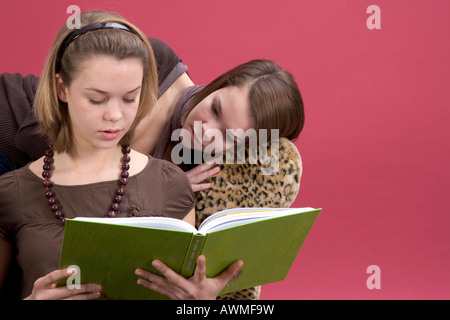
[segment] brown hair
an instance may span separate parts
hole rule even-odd
[[[142,59],[144,69],[138,110],[134,121],[128,131],[121,140],[119,144],[130,143],[138,123],[148,114],[155,103],[158,83],[156,66],[152,48],[146,36],[136,27],[117,14],[104,11],[90,11],[80,14],[81,27],[95,23],[114,22],[119,23],[127,27],[131,32],[114,29],[101,29],[87,32],[69,44],[61,57],[61,47],[66,39],[74,30],[68,29],[66,25],[62,27],[57,35],[45,64],[36,94],[34,105],[34,112],[40,126],[41,133],[45,134],[53,145],[55,150],[60,152],[69,151],[72,146],[72,132],[70,118],[66,103],[58,99],[56,84],[56,74],[59,73],[65,85],[69,86],[76,76],[82,62],[95,55],[106,55],[114,57],[120,60],[131,57]]]
[[[255,122],[256,130],[263,129],[267,129],[268,137],[270,137],[270,129],[279,129],[279,137],[285,137],[291,140],[295,140],[299,135],[304,125],[305,118],[303,101],[297,85],[292,75],[288,72],[282,69],[272,61],[268,60],[253,60],[236,67],[218,77],[200,91],[193,99],[182,119],[183,124],[188,115],[195,107],[199,103],[215,91],[228,86],[234,86],[249,85],[249,93],[250,109],[251,115]]]

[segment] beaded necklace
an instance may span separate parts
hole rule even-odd
[[[42,177],[44,178],[43,185],[45,189],[45,196],[48,200],[49,205],[56,218],[61,220],[61,221],[64,226],[66,218],[59,202],[56,198],[55,193],[51,190],[52,184],[50,179],[54,153],[52,144],[51,144],[45,153]],[[120,204],[125,193],[124,189],[128,182],[129,175],[128,171],[130,167],[129,162],[131,161],[129,154],[131,150],[128,144],[122,145],[122,168],[121,177],[119,180],[119,186],[110,209],[106,215],[108,218],[115,218],[120,208]]]

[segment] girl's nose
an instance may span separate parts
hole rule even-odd
[[[108,104],[106,106],[106,110],[104,116],[105,120],[110,121],[116,122],[122,118],[122,113],[120,105],[120,103],[110,100]]]

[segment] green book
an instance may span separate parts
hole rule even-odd
[[[173,270],[187,278],[193,275],[198,255],[203,254],[206,258],[206,277],[213,277],[219,274],[230,264],[240,259],[245,263],[228,283],[220,294],[228,293],[263,284],[284,280],[302,245],[321,209],[305,208],[239,208],[225,210],[214,214],[207,218],[198,229],[181,220],[163,217],[107,218],[83,218],[67,219],[60,261],[60,268],[75,266],[79,269],[81,283],[94,283],[102,285],[106,296],[111,299],[166,299],[168,298],[137,284],[138,277],[134,274],[136,267],[160,274],[150,263],[157,258]]]

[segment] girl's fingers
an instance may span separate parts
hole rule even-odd
[[[47,300],[64,299],[89,299],[98,298],[101,294],[102,286],[95,284],[77,284],[79,285],[57,287],[57,282],[74,274],[76,270],[74,269],[58,269],[40,278],[35,281],[31,297],[34,299],[43,299]]]
[[[205,163],[198,166],[187,173],[193,192],[197,192],[211,188],[211,183],[207,182],[201,183],[204,181],[220,172],[220,167],[216,166],[211,169],[208,169],[214,165],[214,164]]]
[[[68,277],[72,275],[73,273],[73,268],[72,270],[64,269],[60,269],[51,272],[48,274],[36,280],[34,284],[34,290],[36,290],[51,289],[56,288],[56,284],[58,281]]]
[[[102,288],[100,285],[92,284],[83,284],[73,288],[65,287],[59,287],[54,289],[54,293],[58,295],[61,299],[70,300],[81,300],[92,299],[100,297],[102,293]]]
[[[161,277],[146,270],[140,269],[136,269],[135,272],[135,274],[145,279],[146,280],[140,279],[138,279],[138,284],[140,284],[146,287],[148,287],[148,283],[151,283],[159,286],[160,285],[161,285],[163,280]],[[139,280],[142,280],[146,282],[142,282]]]
[[[192,191],[195,193],[196,192],[204,190],[211,188],[211,183],[205,183],[201,184],[191,184]]]
[[[197,264],[195,269],[194,276],[195,277],[197,278],[197,281],[199,281],[206,277],[206,260],[204,255],[199,255],[197,259]]]
[[[208,178],[216,174],[220,171],[220,167],[214,165],[216,164],[213,163],[203,163],[191,170],[186,173],[188,177],[191,184],[198,184]]]
[[[140,269],[136,269],[135,274],[146,279],[138,279],[137,282],[140,285],[157,292],[168,297],[172,299],[182,299],[185,293],[184,290],[174,283],[172,283],[167,279],[161,277],[148,271]],[[169,277],[172,277],[171,272],[173,272],[171,269],[164,265],[166,267],[161,266],[164,272],[160,271],[164,274],[169,275]],[[177,276],[174,282],[178,282],[178,277],[182,277],[175,273]]]
[[[210,279],[206,278],[206,260],[204,255],[200,255],[197,259],[197,264],[193,276],[187,279],[175,272],[159,260],[155,260],[151,263],[164,277],[159,276],[148,271],[140,269],[135,269],[135,274],[143,278],[137,281],[138,284],[164,295],[172,299],[215,299],[217,295],[243,264],[243,260],[239,260],[231,264],[220,274],[214,278]]]
[[[214,279],[227,283],[242,266],[244,264],[242,260],[239,260],[228,266],[226,270],[225,270]]]
[[[62,299],[65,300],[89,300],[96,299],[102,296],[102,292],[100,291],[96,291],[94,292],[89,292],[82,294],[78,294],[74,296],[68,298]]]
[[[162,273],[167,280],[176,286],[182,288],[184,284],[185,286],[186,284],[186,279],[182,276],[178,274],[171,269],[159,260],[154,260],[152,263],[153,267],[155,267],[158,271]]]

